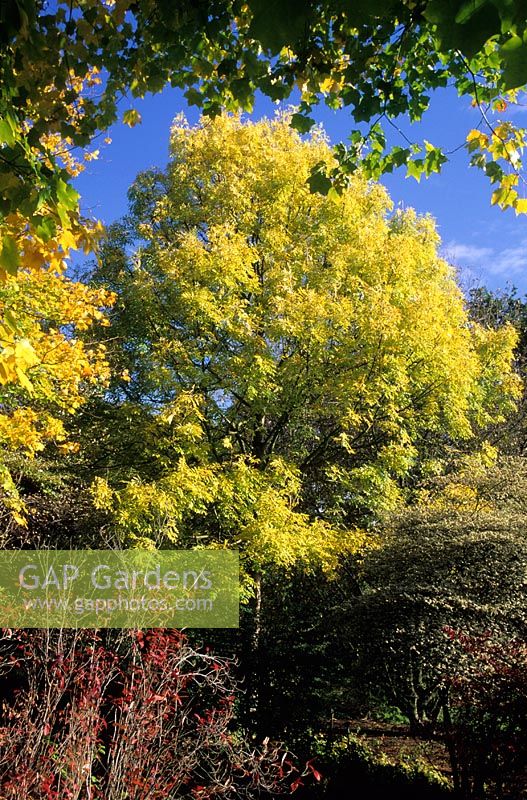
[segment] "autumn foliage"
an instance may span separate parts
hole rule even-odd
[[[12,274],[5,272],[0,278],[0,489],[4,506],[17,522],[24,523],[24,509],[9,468],[9,454],[22,454],[31,458],[50,444],[68,453],[78,446],[67,439],[66,422],[87,399],[93,391],[103,389],[110,376],[103,342],[91,342],[82,336],[97,319],[102,325],[107,324],[104,313],[114,300],[110,292],[89,287],[66,276],[67,260],[72,247],[88,247],[95,233],[89,226],[81,227],[75,232],[65,229],[50,240],[33,227],[20,215],[12,215],[10,222],[17,231],[17,240],[12,247],[20,268]]]
[[[320,716],[350,702],[349,689],[374,710],[388,702],[418,730],[440,725],[451,746],[455,777],[468,799],[515,785],[523,744],[525,649],[472,651],[473,663],[461,674],[454,641],[442,635],[445,624],[476,633],[492,616],[501,638],[514,638],[523,619],[524,511],[515,508],[527,496],[524,457],[500,463],[498,430],[522,402],[514,351],[522,340],[513,323],[488,324],[470,313],[452,268],[441,256],[434,221],[411,210],[395,212],[386,191],[359,168],[337,189],[313,194],[313,175],[339,174],[339,162],[321,131],[301,137],[298,116],[286,113],[254,124],[223,114],[191,126],[179,116],[172,127],[169,166],[140,174],[129,191],[129,214],[106,230],[96,265],[81,283],[64,273],[71,249],[89,250],[101,231],[79,218],[68,182],[57,182],[60,203],[41,206],[41,214],[12,211],[0,220],[0,497],[3,542],[26,548],[35,540],[48,546],[235,549],[240,552],[242,631],[211,632],[220,652],[237,653],[241,692],[230,660],[194,649],[178,631],[15,633],[1,642],[0,800],[227,800],[299,789],[304,777],[321,778],[309,750],[304,774],[268,738],[258,750],[245,737],[245,726],[256,737],[320,724]],[[58,131],[44,145],[57,156],[65,135]],[[126,2],[107,5],[127,25]],[[73,176],[79,166],[65,154],[64,168]],[[473,137],[473,152],[496,142]],[[497,770],[509,776],[498,788]],[[138,121],[130,109],[124,121]]]
[[[180,546],[222,541],[242,549],[253,569],[300,564],[334,569],[343,553],[361,549],[365,540],[359,525],[369,513],[390,510],[403,500],[401,484],[420,459],[423,440],[448,436],[468,440],[479,427],[501,418],[512,408],[520,387],[511,362],[516,335],[511,325],[494,331],[469,322],[452,268],[438,255],[439,239],[432,220],[409,211],[390,215],[391,202],[384,189],[358,174],[340,197],[311,195],[307,183],[311,168],[321,160],[331,166],[335,158],[321,132],[304,141],[290,126],[287,115],[253,124],[228,115],[190,127],[182,117],[174,121],[169,168],[141,173],[130,190],[130,214],[109,229],[93,279],[118,298],[110,315],[114,344],[107,353],[114,370],[107,406],[136,463],[97,477],[93,487],[95,502],[111,514],[116,533],[126,541],[175,542]],[[85,442],[91,453],[115,451],[111,429],[89,431]],[[136,420],[142,436],[131,433],[129,420]]]
[[[168,797],[184,797],[200,800],[237,798],[288,790],[294,781],[301,782],[299,774],[286,752],[266,741],[258,751],[231,728],[236,687],[227,661],[208,652],[196,652],[180,632],[158,629],[125,633],[109,642],[96,632],[21,632],[15,640],[3,640],[3,707],[0,724],[0,795],[7,800],[24,797],[34,800],[164,800]]]

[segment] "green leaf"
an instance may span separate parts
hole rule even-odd
[[[498,163],[493,161],[490,161],[485,164],[484,169],[485,173],[490,179],[492,184],[502,180],[504,176],[504,170]]]
[[[307,182],[309,186],[311,193],[317,193],[326,196],[332,187],[332,182],[325,173],[314,168]]]
[[[379,97],[373,94],[370,87],[367,87],[359,102],[355,107],[353,114],[355,122],[368,122],[376,115],[380,113],[381,109],[381,102]]]
[[[16,141],[15,132],[12,122],[8,117],[3,117],[5,118],[0,118],[0,143],[3,143],[10,147],[13,147]]]
[[[77,208],[80,195],[72,186],[60,178],[57,183],[56,193],[58,201],[67,211],[73,211]]]
[[[449,18],[451,22],[456,18],[459,10],[459,0],[431,0],[426,5],[426,7],[423,12],[423,15],[426,20],[440,27]]]
[[[16,318],[11,310],[8,309],[3,312],[3,320],[5,327],[9,329],[13,334],[18,335],[20,331]]]
[[[405,177],[413,177],[419,183],[424,171],[424,159],[415,159],[407,163],[407,173]]]
[[[2,248],[0,251],[0,268],[2,269],[12,276],[16,276],[20,263],[20,258],[17,243],[14,237],[10,236],[5,236],[2,241]]]
[[[504,63],[503,77],[504,85],[507,90],[517,88],[527,83],[527,44],[520,36],[512,36],[500,49],[499,53]]]
[[[51,217],[42,217],[38,218],[35,218],[35,221],[39,220],[36,225],[36,232],[39,237],[43,239],[43,241],[48,241],[56,235],[56,225],[55,220]]]
[[[447,160],[446,156],[443,153],[440,148],[436,148],[426,141],[425,144],[427,150],[427,154],[424,160],[424,170],[427,177],[431,175],[432,172],[440,172],[442,166]]]
[[[303,114],[296,113],[291,116],[291,126],[297,130],[302,134],[308,133],[315,124],[315,120],[309,117],[304,116]]]
[[[395,146],[389,155],[389,157],[395,166],[399,167],[407,163],[410,157],[410,148],[403,148],[399,146]]]
[[[455,23],[460,24],[464,24],[483,6],[487,4],[487,0],[466,0],[459,9],[454,20]]]
[[[189,88],[185,93],[185,97],[189,105],[194,105],[200,107],[203,105],[204,96],[201,92],[194,88]]]
[[[479,0],[466,0],[462,2],[458,0],[432,0],[427,5],[423,15],[430,22],[436,25],[437,33],[440,39],[440,50],[445,53],[454,50],[459,50],[469,59],[473,58],[483,47],[490,38],[501,33],[501,21],[498,11],[495,6],[490,3]]]
[[[309,33],[309,22],[311,18],[311,12],[305,0],[249,0],[248,4],[253,14],[253,18],[249,28],[249,36],[259,41],[264,49],[277,53],[286,45],[293,45]]]

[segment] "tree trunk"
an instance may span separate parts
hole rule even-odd
[[[262,675],[263,663],[261,649],[262,622],[261,618],[262,602],[262,577],[259,572],[254,579],[255,592],[254,599],[254,615],[252,632],[250,640],[250,650],[247,661],[247,691],[248,709],[251,726],[257,733],[262,726],[261,713]]]

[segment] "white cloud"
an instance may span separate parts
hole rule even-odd
[[[499,253],[489,261],[487,268],[489,272],[495,275],[511,276],[521,274],[527,274],[527,240],[523,240],[518,246],[507,248]]]
[[[468,267],[486,265],[494,253],[493,248],[475,246],[467,244],[452,241],[442,247],[442,254],[445,259],[457,266]]]
[[[488,275],[499,276],[507,279],[520,275],[527,276],[527,239],[523,239],[517,245],[500,250],[488,247],[478,246],[452,241],[442,246],[442,256],[455,266],[469,272],[473,271],[477,274],[487,273]]]

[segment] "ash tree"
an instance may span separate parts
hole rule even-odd
[[[512,327],[488,330],[468,319],[452,268],[437,255],[439,241],[432,219],[409,212],[392,214],[386,190],[358,174],[342,196],[312,194],[306,181],[314,164],[336,162],[321,132],[304,141],[290,126],[288,117],[246,125],[236,117],[221,116],[192,128],[179,118],[172,129],[170,162],[167,169],[142,173],[129,191],[130,214],[109,230],[93,282],[116,295],[108,329],[101,329],[114,376],[105,399],[87,404],[76,419],[75,439],[80,445],[76,469],[93,478],[91,496],[99,512],[108,516],[104,532],[130,547],[236,547],[242,555],[242,600],[251,600],[247,614],[247,671],[264,680],[262,602],[293,569],[336,578],[341,564],[370,546],[369,523],[404,501],[407,483],[429,449],[429,441],[469,440],[479,427],[504,416],[513,406],[519,387],[511,365],[516,334]],[[264,696],[264,689],[249,686],[248,697]]]
[[[166,170],[142,173],[130,190],[130,214],[110,229],[93,280],[116,294],[107,352],[115,375],[109,394],[85,428],[83,452],[99,474],[92,489],[97,503],[107,508],[120,535],[152,544],[239,546],[252,570],[262,570],[266,564],[334,567],[340,553],[361,548],[365,537],[356,527],[373,512],[392,507],[403,498],[402,482],[419,458],[420,444],[431,435],[469,439],[476,428],[508,412],[519,389],[511,364],[515,333],[510,325],[492,331],[468,320],[452,268],[437,255],[438,239],[432,219],[409,212],[392,214],[386,190],[358,175],[341,197],[312,195],[305,181],[313,165],[322,160],[330,167],[335,160],[321,132],[304,141],[290,128],[288,117],[251,125],[226,115],[190,128],[179,118],[172,129],[170,162]]]

